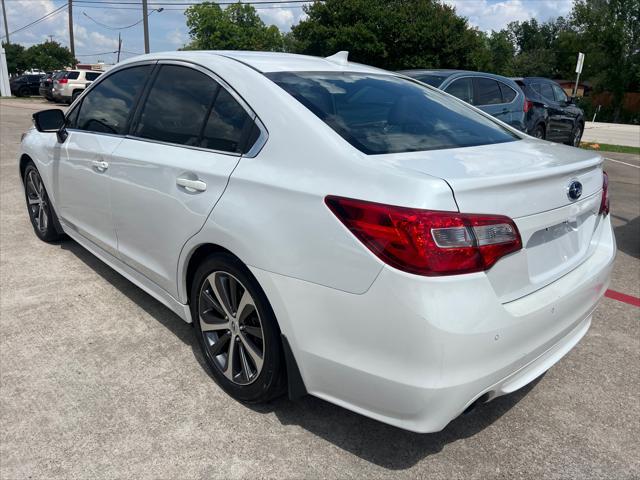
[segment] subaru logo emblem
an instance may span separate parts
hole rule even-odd
[[[570,200],[574,201],[579,199],[582,194],[582,190],[583,188],[581,183],[577,180],[571,180],[567,188],[567,195]]]

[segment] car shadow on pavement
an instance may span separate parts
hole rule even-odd
[[[617,244],[617,249],[635,258],[640,258],[640,242],[637,241],[640,237],[640,215],[631,220],[614,214],[610,214],[616,219],[625,222],[623,225],[614,227],[614,232]]]
[[[424,458],[439,452],[449,443],[472,436],[490,426],[513,407],[532,390],[542,377],[540,377],[528,385],[513,393],[496,399],[454,419],[443,431],[429,434],[420,434],[407,431],[382,423],[309,395],[293,402],[284,396],[263,405],[244,405],[249,409],[259,414],[274,414],[283,426],[298,426],[344,450],[362,459],[388,469],[397,470],[408,469]],[[196,360],[209,376],[213,378],[203,357],[191,324],[187,324],[169,309],[107,265],[70,238],[60,242],[60,248],[69,251],[122,293],[183,342],[191,347]]]

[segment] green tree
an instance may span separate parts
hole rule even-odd
[[[508,30],[502,30],[498,32],[493,31],[487,38],[486,42],[488,51],[488,64],[486,69],[494,73],[507,76],[511,76],[515,74],[514,66],[515,48],[513,37]]]
[[[467,20],[456,15],[454,8],[434,0],[326,0],[304,7],[307,18],[292,28],[292,46],[297,52],[321,56],[327,56],[342,50],[349,50],[351,60],[393,70],[405,68],[457,68],[478,69],[484,61],[483,55],[486,50],[483,35],[469,26]]]
[[[636,0],[576,0],[572,14],[572,21],[584,46],[586,73],[598,89],[613,92],[613,118],[616,122],[620,116],[625,92],[637,89],[640,85],[640,2]]]
[[[9,74],[17,74],[22,72],[27,69],[26,61],[24,54],[25,50],[23,46],[19,44],[2,42],[2,46],[5,50],[8,70]]]
[[[43,43],[34,45],[24,51],[24,61],[27,68],[39,69],[45,71],[51,71],[73,66],[79,61],[72,56],[69,49],[54,41],[48,41]]]
[[[271,51],[282,50],[283,46],[283,37],[276,26],[266,26],[257,13],[253,6],[241,3],[232,4],[223,10],[217,3],[205,2],[188,7],[185,12],[187,25],[191,39],[190,43],[183,48],[188,49],[198,49],[209,50],[213,49],[242,50],[267,50]]]

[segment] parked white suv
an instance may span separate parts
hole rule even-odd
[[[35,127],[24,136],[19,162],[29,215],[37,237],[52,242],[65,233],[193,325],[212,376],[227,393],[244,402],[263,402],[288,390],[292,398],[306,392],[382,421],[418,432],[436,432],[465,409],[525,386],[561,359],[588,332],[593,310],[606,289],[616,249],[609,212],[607,180],[599,154],[532,138],[446,93],[400,75],[349,62],[342,56],[326,59],[278,53],[185,51],[142,56],[119,64],[95,82],[67,111],[47,110],[34,114]]]
[[[103,72],[87,70],[71,70],[68,71],[58,79],[54,79],[52,91],[52,96],[55,101],[62,102],[66,102],[70,103],[76,99],[84,90],[87,86],[99,77]]]

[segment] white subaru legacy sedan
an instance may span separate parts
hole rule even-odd
[[[529,137],[449,95],[397,74],[348,62],[343,51],[327,59],[287,54],[219,51],[151,54],[123,62],[99,78],[66,111],[48,110],[34,114],[35,127],[24,135],[19,163],[30,218],[38,238],[51,242],[66,234],[192,324],[211,372],[221,388],[242,402],[262,402],[287,392],[293,398],[309,393],[378,420],[417,432],[436,432],[465,410],[528,384],[562,358],[587,333],[594,309],[607,286],[616,248],[610,220],[607,178],[598,154]]]

